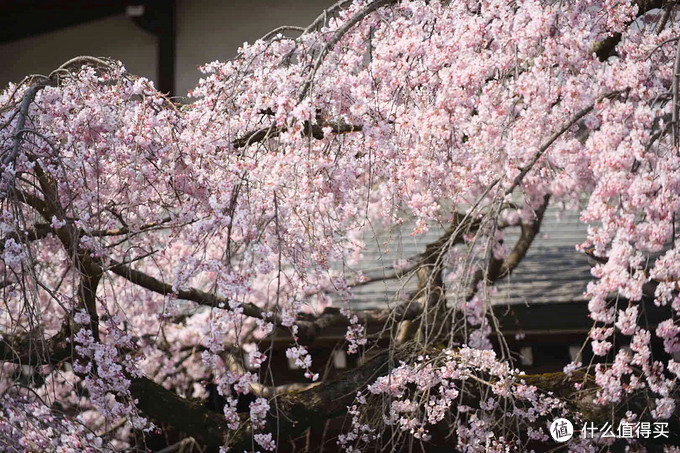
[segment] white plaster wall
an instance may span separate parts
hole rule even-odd
[[[28,74],[46,74],[74,56],[85,55],[111,57],[122,61],[130,72],[155,79],[157,57],[156,38],[137,26],[126,15],[117,15],[64,29],[0,45],[0,86],[4,88],[8,82],[19,82]]]
[[[280,25],[307,26],[325,9],[337,0],[178,0],[176,35],[176,96],[185,96],[188,90],[194,87],[201,75],[197,67],[208,62],[232,58],[243,42],[257,39]],[[37,73],[46,74],[70,58],[80,55],[104,56],[121,60],[131,73],[148,77],[155,81],[157,55],[156,38],[138,27],[130,18],[122,14],[30,38],[0,45],[0,86],[4,87],[10,81],[19,82],[26,74]]]
[[[195,86],[201,76],[197,67],[215,60],[225,60],[233,57],[243,42],[256,40],[280,25],[290,25],[305,26],[312,22],[323,10],[336,2],[336,0],[180,0],[178,6],[177,35],[177,55],[176,94],[180,96],[186,95],[187,91]]]

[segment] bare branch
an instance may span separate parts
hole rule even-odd
[[[543,217],[548,206],[550,197],[546,196],[543,203],[535,212],[536,219],[529,223],[522,223],[520,235],[509,255],[504,259],[497,259],[491,253],[485,274],[481,269],[476,272],[467,290],[466,300],[470,300],[476,294],[479,283],[483,280],[490,284],[495,282],[510,275],[521,262],[539,232]]]
[[[522,223],[520,236],[509,255],[503,260],[502,264],[498,269],[494,275],[490,275],[488,278],[493,281],[504,278],[511,274],[513,270],[517,267],[525,256],[539,232],[545,212],[549,204],[550,196],[546,196],[543,202],[535,212],[535,219],[529,223]]]
[[[122,263],[111,260],[111,266],[107,269],[141,287],[162,295],[174,295],[179,299],[191,301],[211,307],[229,309],[229,300],[211,293],[205,292],[194,288],[173,290],[173,286],[140,271],[134,270]],[[303,341],[310,341],[315,338],[325,329],[332,326],[350,325],[349,319],[336,309],[327,308],[321,315],[310,320],[297,320],[294,325],[298,327],[298,336]],[[416,317],[420,312],[420,308],[415,304],[402,304],[392,309],[370,310],[356,313],[361,324],[381,324],[394,317],[407,319]],[[262,309],[250,303],[241,305],[244,316],[271,321],[278,326],[282,326],[281,319],[277,316],[267,317]]]
[[[174,290],[172,285],[161,281],[145,273],[133,269],[118,261],[111,260],[111,266],[107,269],[139,286],[161,295],[174,295],[178,298],[217,308],[224,308],[229,307],[229,300],[210,293],[191,288],[187,290]],[[247,316],[261,319],[265,318],[263,311],[258,307],[252,304],[243,304],[243,313]]]
[[[60,331],[50,338],[45,339],[40,335],[33,333],[27,336],[7,335],[3,334],[0,343],[0,362],[7,362],[25,365],[33,365],[57,363],[71,356],[72,350],[72,345],[70,341],[70,327],[68,322],[65,322]]]
[[[305,32],[305,28],[297,26],[284,25],[276,28],[272,30],[265,35],[260,39],[267,40],[277,35],[286,31],[296,31],[304,33]]]

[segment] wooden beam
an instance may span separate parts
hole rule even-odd
[[[97,1],[85,0],[45,1],[47,0],[5,0],[2,4],[2,14],[0,14],[0,43],[10,42],[54,31],[119,14],[125,13],[126,0],[101,0]]]
[[[175,77],[176,49],[176,30],[175,26],[176,16],[176,0],[148,0],[138,2],[143,8],[143,14],[131,18],[141,28],[157,37],[157,74],[158,88],[161,92],[172,95],[174,93]]]

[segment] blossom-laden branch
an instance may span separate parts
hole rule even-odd
[[[343,134],[363,131],[362,126],[349,124],[339,121],[331,122],[323,121],[320,123],[310,124],[308,121],[303,128],[303,136],[310,136],[316,139],[320,139],[324,138],[324,128],[328,128],[332,134]],[[266,140],[275,138],[280,134],[289,130],[285,127],[270,126],[246,133],[244,136],[234,141],[232,145],[236,148],[243,148]]]
[[[236,309],[244,315],[253,318],[270,321],[281,327],[282,322],[279,316],[269,316],[260,308],[252,304],[232,305],[228,299],[203,291],[194,288],[186,289],[175,289],[169,284],[113,260],[108,270],[146,289],[162,295],[172,295],[179,299],[190,301],[203,305],[216,308]],[[292,324],[297,327],[297,334],[304,342],[310,342],[328,328],[332,326],[346,326],[350,324],[347,316],[342,314],[336,309],[328,309],[318,316],[296,321]],[[356,314],[361,324],[374,325],[383,325],[389,318],[404,319],[410,319],[420,314],[420,309],[417,304],[403,304],[393,309],[365,310]]]

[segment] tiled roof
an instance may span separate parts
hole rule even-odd
[[[591,266],[586,255],[576,250],[575,246],[586,239],[587,226],[580,221],[578,211],[559,212],[555,207],[546,211],[538,237],[534,241],[526,256],[510,276],[503,281],[497,283],[498,293],[493,296],[493,302],[509,304],[522,303],[551,303],[584,301],[583,293],[588,282],[593,278],[590,272]]]
[[[575,249],[575,245],[585,241],[587,226],[580,223],[578,211],[562,211],[555,207],[550,207],[545,214],[540,231],[524,259],[509,277],[496,283],[497,293],[492,296],[492,304],[557,303],[584,301],[583,293],[587,284],[592,278],[590,271],[591,266],[586,256]],[[399,231],[381,232],[365,237],[367,248],[363,255],[364,259],[355,270],[361,270],[369,277],[392,274],[390,267],[397,259],[415,257],[424,251],[427,244],[436,241],[443,233],[443,229],[433,229],[422,235],[410,236],[410,228],[404,227]],[[353,289],[352,306],[361,309],[381,308],[401,302],[417,285],[416,278],[410,280],[400,279],[380,281]],[[518,234],[518,227],[506,229],[506,244],[512,245]]]

